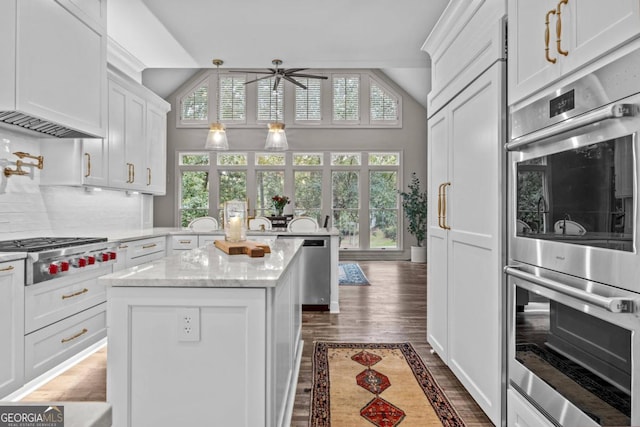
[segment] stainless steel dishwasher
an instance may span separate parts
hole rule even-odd
[[[289,235],[278,235],[278,239],[303,239],[301,258],[301,301],[303,310],[328,311],[329,307],[331,290],[331,241],[330,236]]]

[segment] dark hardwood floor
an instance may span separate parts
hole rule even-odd
[[[314,342],[319,340],[349,342],[410,342],[423,359],[437,381],[468,427],[494,426],[488,419],[451,372],[436,355],[430,353],[431,348],[426,340],[426,264],[413,263],[406,261],[358,261],[363,271],[371,283],[371,286],[340,286],[340,314],[332,314],[321,312],[303,312],[302,338],[305,342],[296,395],[291,427],[307,427],[309,423],[310,390],[312,383],[312,367],[311,360]]]
[[[340,314],[332,314],[325,312],[303,312],[302,337],[305,343],[291,427],[307,427],[309,422],[310,391],[312,382],[311,359],[314,341],[319,340],[350,342],[410,342],[422,358],[468,427],[489,426],[493,425],[471,398],[450,371],[437,356],[430,353],[430,347],[426,341],[426,265],[400,261],[359,261],[360,265],[372,286],[340,286]],[[28,401],[104,401],[106,397],[106,352],[102,350],[95,354],[45,385],[24,399]]]

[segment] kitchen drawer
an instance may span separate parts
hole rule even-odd
[[[220,239],[224,240],[224,236],[222,235],[199,235],[198,238],[198,247],[210,246],[213,245],[215,240],[220,240]]]
[[[93,344],[106,337],[106,302],[34,332],[25,336],[25,380],[29,381],[61,363]]]
[[[58,279],[54,285],[51,280],[25,287],[25,333],[29,333],[102,303],[106,301],[106,290],[104,285],[99,282],[94,272],[89,272]],[[103,273],[107,274],[111,272],[111,267]]]
[[[198,235],[175,235],[171,237],[171,250],[184,250],[193,249],[198,247]]]
[[[127,254],[126,256],[127,260],[126,267],[130,267],[161,258],[166,256],[166,237],[161,237],[151,238],[121,243],[121,247],[126,246],[127,250]]]

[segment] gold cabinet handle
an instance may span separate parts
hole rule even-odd
[[[179,243],[182,244],[189,244],[193,241],[189,240],[180,240]]]
[[[147,186],[150,186],[151,184],[151,168],[147,168]]]
[[[10,265],[10,266],[0,269],[0,273],[1,272],[11,271],[14,270],[14,266]]]
[[[569,52],[562,49],[561,44],[562,26],[561,13],[561,9],[562,5],[566,5],[568,2],[568,0],[561,0],[558,4],[556,13],[557,17],[556,28],[556,38],[557,52],[562,55],[567,56]]]
[[[128,171],[128,178],[126,182],[128,183],[132,183],[133,182],[132,177],[132,164],[130,163],[126,163]]]
[[[83,290],[67,295],[62,295],[62,300],[68,299],[71,298],[82,295],[90,291],[86,288],[81,289]]]
[[[450,230],[452,228],[446,224],[446,187],[452,184],[449,182],[445,182],[447,183],[442,184],[442,225],[441,227],[446,230]]]
[[[154,243],[152,244],[145,245],[141,248],[146,249],[152,248],[157,246],[158,245]]]
[[[547,12],[545,22],[545,56],[547,61],[554,65],[558,59],[550,57],[549,53],[550,33],[550,15],[556,15],[556,10],[554,9]]]
[[[131,177],[132,175],[131,179],[131,183],[133,183],[135,180],[135,164],[131,164],[131,168],[132,172]]]
[[[83,328],[80,332],[68,338],[63,338],[61,341],[61,343],[66,343],[78,338],[79,337],[87,333],[88,331],[88,329],[87,328]]]
[[[85,178],[90,176],[91,174],[91,157],[89,153],[84,153],[85,156],[87,160],[87,164],[86,173],[84,176]]]
[[[438,202],[437,206],[438,224],[439,227],[442,228],[442,189],[444,184],[440,184],[438,188]]]

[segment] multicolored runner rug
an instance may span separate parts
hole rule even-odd
[[[432,426],[463,427],[464,423],[450,403],[410,343],[348,343],[316,342],[314,347],[313,364],[313,381],[310,416],[310,427],[373,427],[427,427]]]
[[[370,285],[370,283],[357,263],[339,263],[339,275],[338,279],[339,281],[339,285]]]

